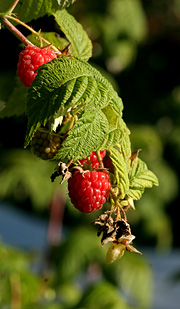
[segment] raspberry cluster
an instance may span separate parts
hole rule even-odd
[[[90,155],[90,157],[89,155],[92,167],[93,168],[95,169],[99,167],[99,162],[95,152],[94,150]],[[102,161],[104,157],[105,157],[106,153],[106,151],[105,150],[101,151],[100,152],[100,157]],[[86,159],[79,160],[82,165],[83,165],[84,162],[86,164],[89,165],[88,158],[84,158]]]
[[[109,195],[110,185],[109,176],[106,172],[96,171],[89,171],[89,170],[82,173],[79,171],[75,171],[71,177],[68,181],[69,196],[73,205],[81,212],[89,213],[101,208],[105,202]]]
[[[60,136],[56,135],[58,134],[51,133],[50,137],[49,134],[49,132],[37,131],[30,144],[31,151],[38,157],[39,157],[44,160],[48,160],[52,159],[60,148],[61,144]]]
[[[35,46],[26,46],[24,50],[20,52],[19,57],[17,69],[17,75],[19,76],[20,80],[26,87],[30,87],[31,84],[37,74],[37,72],[35,72],[37,68],[45,63],[46,63],[57,57],[56,53],[51,49],[49,48],[44,48],[42,49]]]

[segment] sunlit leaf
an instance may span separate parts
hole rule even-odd
[[[91,65],[84,61],[74,58],[61,57],[61,58],[52,60],[52,61],[38,68],[38,73],[28,92],[27,103],[28,126],[26,136],[25,146],[27,146],[31,139],[34,133],[40,125],[45,125],[49,119],[53,117],[56,118],[58,112],[58,117],[67,115],[68,112],[78,107],[82,107],[87,112],[91,113],[104,108],[109,105],[114,113],[119,117],[121,117],[123,106],[121,100],[109,82],[95,69]],[[108,134],[110,131],[108,128]]]
[[[83,60],[88,60],[92,55],[92,44],[87,34],[84,30],[81,24],[78,23],[73,16],[69,14],[66,10],[60,10],[62,11],[57,11],[54,13],[55,19],[58,24],[59,25],[61,30],[65,35],[71,45],[72,50],[74,55],[79,58]]]
[[[107,119],[101,111],[97,109],[96,112],[87,112],[79,119],[71,130],[66,140],[63,142],[62,147],[56,156],[58,160],[62,161],[66,159],[70,160],[73,159],[75,160],[85,158],[93,151],[99,150],[109,130],[109,124]]]
[[[117,185],[119,188],[121,193],[120,194],[120,198],[122,198],[123,199],[129,188],[129,183],[127,166],[123,156],[116,148],[112,147],[110,148],[109,149],[110,155],[109,155],[112,161],[112,163],[115,168],[115,173],[116,177]]]
[[[140,199],[143,193],[145,188],[150,188],[154,185],[157,186],[159,185],[158,180],[154,173],[152,171],[148,170],[147,165],[142,160],[137,157],[132,163],[132,167],[129,176],[129,190],[127,194],[130,197],[136,200]]]

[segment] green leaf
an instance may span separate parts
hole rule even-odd
[[[102,109],[103,112],[106,116],[109,122],[109,123],[112,127],[116,127],[117,122],[119,118],[119,116],[115,113],[114,112],[110,105],[109,105]]]
[[[150,188],[154,185],[157,186],[159,185],[158,180],[154,173],[152,171],[148,170],[147,166],[141,159],[137,158],[135,159],[134,159],[132,163],[132,167],[130,171],[129,178],[129,190],[127,193],[128,196],[136,200],[140,199],[143,193],[145,188]]]
[[[113,284],[105,280],[101,280],[97,283],[95,283],[89,286],[85,291],[80,302],[79,302],[75,308],[75,309],[84,308],[89,309],[93,308],[94,309],[124,309],[131,309],[126,303],[120,292]]]
[[[105,253],[99,245],[99,239],[95,235],[95,231],[90,225],[86,227],[79,224],[78,227],[73,227],[73,232],[67,235],[65,241],[61,243],[59,248],[55,257],[56,261],[55,261],[57,268],[57,280],[61,282],[67,282],[72,281],[81,272],[89,266],[92,261],[96,261],[101,264],[104,259]]]
[[[65,49],[69,43],[68,42],[65,38],[59,37],[61,36],[57,33],[53,32],[40,32],[40,36],[47,40],[48,41],[61,50]],[[40,39],[39,39],[36,34],[31,34],[27,36],[28,41],[29,40],[35,45],[39,47],[43,47],[41,45]],[[43,46],[48,45],[45,43],[43,43]]]
[[[146,37],[147,31],[147,22],[144,10],[141,2],[137,0],[114,0],[109,2],[109,14],[112,18],[112,22],[111,26],[112,26],[114,31],[113,36],[117,37],[117,35],[131,38],[132,41],[141,42]],[[105,21],[105,25],[107,28],[106,19]],[[109,36],[110,34],[110,28],[109,30]],[[112,39],[112,34],[111,37]]]
[[[121,118],[119,117],[117,117],[116,125],[114,126],[110,125],[110,127],[108,135],[106,137],[102,146],[102,150],[105,149],[106,149],[113,146],[118,143],[120,142],[118,141],[120,141],[122,137],[121,122]],[[109,117],[106,116],[108,119],[109,121]]]
[[[36,19],[43,16],[47,14],[49,15],[56,12],[57,10],[61,10],[67,7],[75,2],[75,0],[27,0],[23,0],[18,3],[18,4],[13,12],[14,13],[16,13],[19,19],[25,22],[28,22],[32,20],[32,19]],[[11,3],[12,5],[12,0]]]
[[[0,156],[1,165],[0,182],[1,186],[0,195],[0,199],[4,199],[12,197],[19,202],[26,201],[26,198],[30,200],[33,208],[37,210],[44,210],[48,202],[50,202],[58,185],[59,188],[58,182],[57,184],[50,185],[50,176],[54,168],[54,164],[50,161],[48,165],[46,161],[41,160],[31,153],[30,151],[21,149],[12,149],[8,152],[1,151]]]
[[[18,81],[17,85],[14,89],[9,98],[4,109],[0,112],[0,118],[16,116],[21,116],[19,115],[25,114],[25,108],[26,108],[25,104],[27,92],[27,88],[21,83]]]
[[[9,9],[13,2],[13,0],[1,0],[0,3],[0,13],[4,13],[5,12]]]
[[[86,112],[92,112],[97,110],[95,109],[102,109],[109,105],[110,105],[113,112],[119,117],[120,117],[122,113],[123,105],[121,100],[109,82],[94,68],[86,62],[75,58],[71,58],[64,56],[45,64],[38,69],[38,73],[28,92],[27,103],[28,126],[26,136],[25,146],[27,146],[31,139],[34,133],[40,125],[45,125],[51,117],[57,117],[67,115],[68,112],[80,106],[86,110]]]
[[[113,270],[116,275],[117,285],[123,287],[127,291],[126,295],[127,299],[133,299],[133,304],[136,304],[134,308],[143,309],[148,309],[152,308],[153,283],[153,275],[151,267],[145,257],[127,252],[126,252],[124,257],[119,264],[117,263]],[[151,221],[152,223],[152,218]]]
[[[116,148],[112,147],[108,149],[110,153],[109,157],[110,157],[115,168],[116,169],[115,172],[117,184],[121,192],[120,197],[121,198],[123,199],[129,189],[129,183],[128,172],[126,162],[122,153],[119,152]]]
[[[122,136],[121,140],[119,144],[119,149],[123,156],[127,166],[128,172],[130,167],[131,147],[131,143],[129,135],[130,135],[130,132],[128,128],[122,118],[121,118],[120,122],[122,132]]]
[[[61,10],[63,11],[57,11],[53,14],[55,18],[56,21],[60,27],[61,30],[65,35],[68,40],[71,44],[72,50],[74,55],[79,58],[83,60],[88,60],[92,55],[92,44],[87,34],[82,27],[75,19],[74,17],[69,14],[66,10]]]
[[[0,113],[5,107],[5,102],[4,101],[0,101]],[[1,113],[0,115],[1,117]]]
[[[0,267],[1,287],[1,308],[9,307],[11,296],[12,287],[21,290],[21,304],[23,309],[31,308],[33,309],[35,304],[38,303],[39,296],[42,289],[42,280],[39,276],[32,272],[32,256],[26,251],[22,251],[14,247],[9,246],[5,246],[0,243],[0,251],[1,263]]]
[[[66,140],[63,142],[62,147],[56,156],[56,159],[63,161],[66,159],[69,160],[73,159],[76,160],[80,159],[85,158],[92,152],[100,149],[105,137],[108,133],[109,125],[108,121],[106,117],[100,109],[93,112],[85,112],[82,117],[78,120],[71,130]]]

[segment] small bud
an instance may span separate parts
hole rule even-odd
[[[124,244],[120,243],[113,243],[111,247],[109,249],[106,256],[106,262],[107,264],[111,264],[112,263],[118,259],[119,259],[123,256],[126,249],[126,246]]]

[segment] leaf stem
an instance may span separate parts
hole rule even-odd
[[[60,52],[56,47],[51,44],[51,42],[50,42],[44,38],[36,31],[31,27],[22,21],[15,17],[11,16],[7,16],[7,18],[12,20],[23,26],[27,29],[32,33],[36,35],[37,37],[38,35],[38,38],[48,45],[51,45],[52,49],[58,53],[60,53]]]
[[[88,158],[89,170],[92,171],[93,170],[91,162],[89,155]]]
[[[123,214],[124,218],[124,219],[127,223],[127,218],[124,208],[121,206],[120,208]]]
[[[120,207],[117,207],[116,220],[115,218],[116,221],[120,219],[121,220]]]
[[[110,188],[110,191],[109,191],[112,198],[115,204],[114,206],[117,210],[116,215],[116,220],[120,219],[121,221],[121,211],[123,214],[124,220],[127,221],[127,219],[125,211],[121,205],[119,201],[118,195],[117,197],[116,195],[112,188]]]
[[[10,14],[15,8],[19,1],[20,0],[15,0],[14,2],[9,9],[7,13],[8,14]]]
[[[100,155],[100,151],[96,151],[96,155],[99,163],[99,166],[102,168],[104,168],[104,164],[103,163]]]
[[[116,202],[117,198],[117,197],[112,188],[112,186],[109,191],[114,201]]]
[[[17,28],[11,23],[10,23],[6,17],[3,17],[1,20],[5,27],[9,29],[19,40],[27,45],[29,45],[33,46],[35,45],[31,43]]]

